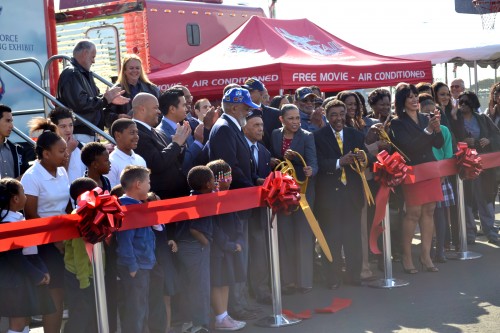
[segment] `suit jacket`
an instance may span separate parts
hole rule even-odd
[[[195,164],[196,157],[201,153],[203,146],[200,142],[201,146],[196,143],[195,142],[194,138],[191,134],[186,141],[185,145],[185,149],[180,158],[182,162],[182,169],[185,175],[186,175]],[[168,144],[172,142],[172,136],[175,135],[175,131],[163,118],[161,122],[156,128],[166,139]]]
[[[271,170],[270,164],[271,154],[267,148],[264,145],[259,142],[257,142],[258,152],[257,172],[256,172],[258,177],[261,178],[265,178],[270,174]]]
[[[418,124],[413,121],[405,112],[402,117],[399,117],[391,121],[390,130],[389,134],[392,142],[409,158],[408,165],[415,165],[436,160],[432,151],[432,147],[441,148],[444,143],[444,139],[441,133],[426,134],[424,130],[428,125],[429,120],[425,115],[418,113]]]
[[[361,209],[364,203],[362,182],[360,176],[348,166],[344,168],[346,175],[347,184],[343,185],[341,181],[342,168],[336,169],[337,160],[350,151],[354,151],[355,148],[364,149],[364,137],[362,133],[352,128],[344,127],[343,132],[343,155],[341,152],[334,133],[331,126],[325,126],[313,133],[316,146],[317,159],[318,163],[318,172],[316,178],[316,208],[319,214],[319,218],[331,214],[332,205],[332,201],[340,201],[345,204],[345,209]]]
[[[136,123],[139,133],[139,139],[137,148],[133,151],[143,157],[146,162],[147,167],[151,170],[151,190],[153,191],[163,199],[189,195],[189,189],[186,178],[182,170],[181,162],[179,158],[181,154],[181,146],[173,142],[167,143],[165,139],[161,140],[153,135],[150,130],[140,123]]]
[[[268,106],[262,105],[262,117],[264,125],[264,130],[263,143],[267,149],[271,150],[270,149],[272,133],[274,130],[279,128],[282,126],[281,122],[279,118],[281,113],[278,109]]]
[[[223,114],[216,122],[212,128],[210,134],[208,144],[209,161],[222,159],[230,165],[232,170],[232,180],[231,189],[250,187],[255,185],[256,176],[252,171],[251,152],[244,135],[227,115]]]

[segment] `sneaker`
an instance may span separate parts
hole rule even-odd
[[[216,330],[235,331],[240,330],[245,327],[246,323],[245,322],[237,321],[233,319],[228,315],[218,322],[216,320],[214,327]]]
[[[193,326],[192,322],[187,322],[189,323],[183,323],[181,328],[181,332],[184,333],[189,333],[189,331]]]
[[[189,333],[210,333],[210,332],[206,327],[202,326],[193,326],[186,332]]]

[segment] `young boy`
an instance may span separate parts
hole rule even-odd
[[[208,328],[210,317],[210,243],[212,240],[212,220],[210,216],[198,219],[180,222],[176,224],[175,238],[177,243],[178,249],[179,277],[182,282],[182,287],[180,298],[180,309],[184,320],[188,322],[182,325],[182,333],[197,333],[208,332]],[[203,166],[195,166],[189,172],[187,178],[191,191],[192,195],[211,193],[215,190],[214,176],[210,168]]]
[[[81,159],[81,149],[83,148],[83,144],[76,140],[73,136],[74,122],[74,118],[71,110],[61,107],[57,107],[49,113],[49,118],[58,128],[59,134],[66,140],[68,153],[70,156],[66,169],[70,183],[84,175],[86,168]]]
[[[111,191],[111,187],[110,183],[107,177],[103,175],[110,173],[109,172],[111,166],[109,158],[109,154],[106,148],[102,143],[96,142],[90,142],[84,146],[81,151],[81,159],[87,168],[86,176],[95,180],[99,187],[103,190]]]
[[[155,237],[150,227],[134,229],[116,232],[117,248],[117,258],[118,276],[120,280],[119,289],[120,300],[119,305],[121,328],[121,333],[135,333],[142,332],[147,327],[149,286],[150,282],[150,271],[154,267],[156,260],[154,252],[155,246]],[[123,170],[120,181],[125,194],[119,200],[122,205],[140,204],[147,199],[150,188],[150,172],[147,168],[140,166],[128,166]]]
[[[122,118],[113,122],[110,129],[111,136],[115,139],[116,147],[110,155],[109,158],[111,162],[111,169],[107,175],[112,187],[120,184],[120,175],[124,168],[129,165],[137,165],[146,167],[146,163],[144,159],[133,151],[137,146],[139,138],[137,126],[135,122],[130,119]]]
[[[83,332],[93,332],[97,331],[97,326],[95,300],[93,282],[93,269],[85,248],[85,244],[82,238],[76,238],[64,242],[65,250],[64,257],[65,271],[64,280],[66,295],[66,300],[69,312],[69,318],[65,325],[64,332]],[[70,187],[70,195],[76,207],[78,196],[87,191],[93,190],[97,185],[95,181],[86,177],[81,177],[73,181]]]

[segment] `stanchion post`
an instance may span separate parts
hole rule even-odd
[[[389,202],[386,205],[386,211],[383,223],[384,231],[382,235],[383,237],[383,247],[384,269],[384,278],[382,279],[376,280],[368,284],[370,287],[379,288],[389,288],[400,287],[410,285],[407,281],[398,279],[394,279],[392,273],[392,251],[391,247],[390,226],[390,217]]]
[[[302,320],[289,318],[282,314],[281,289],[280,275],[279,254],[277,215],[272,213],[271,209],[268,208],[267,216],[268,224],[268,234],[270,262],[271,282],[271,287],[273,307],[273,314],[260,319],[256,323],[257,326],[266,327],[271,327],[275,328],[293,325],[298,323]]]
[[[95,297],[98,331],[98,333],[109,333],[108,317],[105,286],[104,273],[103,248],[102,241],[93,245],[93,259],[92,263],[93,271]]]
[[[460,247],[459,251],[449,252],[445,255],[448,259],[457,260],[464,260],[477,259],[483,256],[479,253],[468,251],[467,236],[466,223],[465,202],[464,197],[463,182],[457,173],[456,177],[457,189],[457,206],[459,221],[458,220],[459,229]]]

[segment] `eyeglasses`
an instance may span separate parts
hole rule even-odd
[[[457,89],[462,87],[459,85],[452,85],[449,87]]]

